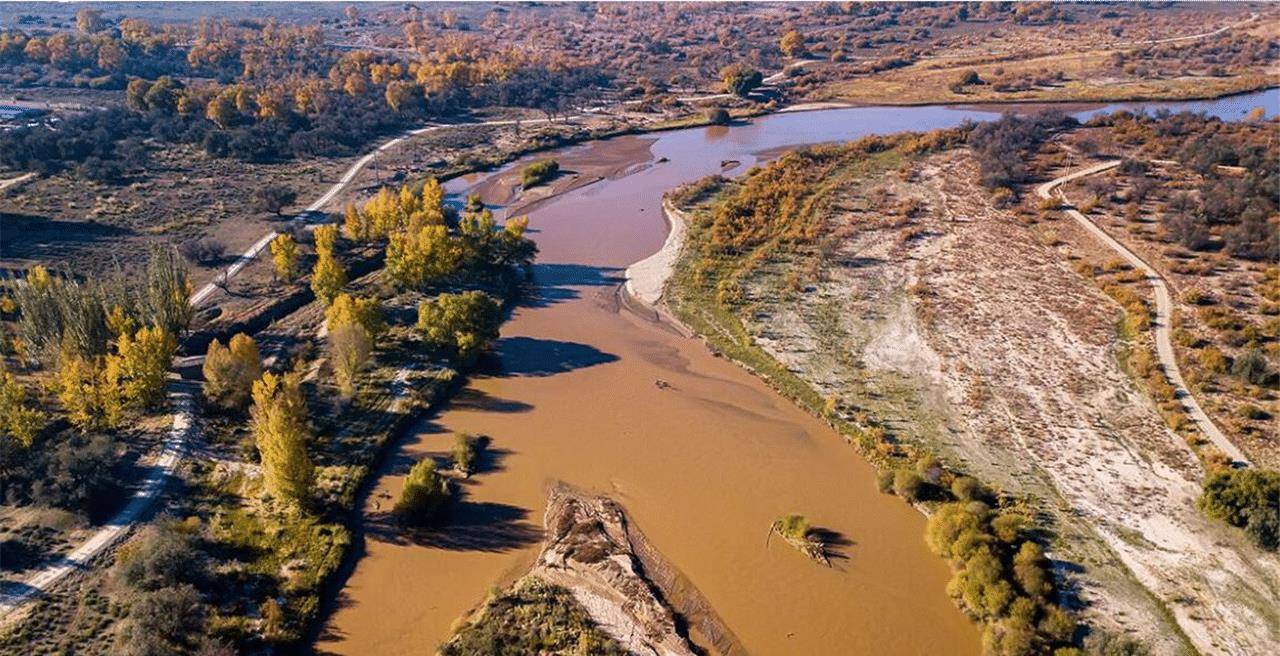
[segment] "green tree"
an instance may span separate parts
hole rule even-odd
[[[481,442],[479,437],[466,432],[457,432],[455,436],[455,441],[451,451],[451,455],[455,468],[465,476],[470,476],[474,471],[479,452]]]
[[[909,501],[917,501],[921,499],[926,483],[919,473],[909,469],[903,468],[896,471],[894,476],[893,487],[895,494]]]
[[[182,259],[174,248],[158,246],[151,249],[146,271],[146,288],[143,297],[142,307],[144,323],[164,328],[173,336],[179,335],[186,331],[194,314],[190,301],[191,288]]]
[[[252,425],[261,459],[265,486],[268,492],[277,498],[304,507],[309,498],[314,476],[314,468],[306,449],[306,444],[311,436],[308,412],[297,374],[276,375],[268,372],[254,383],[252,391],[253,405],[251,409]]]
[[[942,505],[930,517],[926,526],[926,543],[934,553],[944,558],[963,559],[967,557],[970,551],[991,538],[986,534],[980,517],[969,510],[967,504],[952,503]]]
[[[1052,592],[1052,586],[1046,569],[1047,563],[1043,551],[1039,545],[1031,541],[1027,541],[1022,543],[1013,560],[1013,569],[1014,577],[1025,594],[1034,599],[1044,599]]]
[[[501,320],[501,306],[494,298],[480,291],[470,291],[458,294],[444,293],[433,299],[423,301],[419,304],[417,327],[428,344],[452,352],[460,361],[469,362],[488,347],[498,336],[498,331]]]
[[[544,159],[528,165],[523,169],[521,180],[522,186],[526,189],[540,185],[552,179],[559,173],[560,167],[558,162],[553,159]]]
[[[150,87],[145,95],[145,102],[149,109],[163,111],[167,113],[173,113],[176,109],[183,87],[182,83],[168,76],[160,76]]]
[[[205,398],[215,405],[228,409],[243,409],[249,401],[253,385],[262,375],[261,355],[255,341],[247,335],[240,333],[232,337],[228,346],[224,346],[216,339],[211,342],[206,354],[203,369],[204,378],[203,389]]]
[[[1280,548],[1280,472],[1250,468],[1220,470],[1210,474],[1206,479],[1199,506],[1208,516],[1241,528],[1262,548],[1274,551]]]
[[[721,76],[725,91],[741,97],[745,97],[763,82],[763,76],[759,71],[744,64],[739,63],[727,66],[721,70]]]
[[[414,524],[424,524],[430,522],[449,498],[448,481],[438,474],[433,460],[428,457],[415,463],[406,478],[400,497],[395,506],[395,512],[402,517],[404,521]]]

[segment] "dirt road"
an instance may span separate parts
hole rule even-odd
[[[1143,272],[1152,287],[1156,303],[1156,315],[1153,325],[1158,357],[1181,405],[1206,437],[1221,451],[1235,462],[1248,465],[1249,461],[1245,454],[1228,439],[1204,411],[1190,391],[1182,377],[1171,342],[1172,324],[1172,300],[1167,284],[1158,272],[1133,252],[1072,206],[1065,204],[1063,210],[1066,214],[1126,260],[1130,265]],[[1120,160],[1112,160],[1078,170],[1040,185],[1035,191],[1042,198],[1049,199],[1057,189],[1060,199],[1067,204],[1065,196],[1058,189],[1064,183],[1114,168],[1120,164]]]

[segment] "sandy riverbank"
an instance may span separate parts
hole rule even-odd
[[[625,271],[625,291],[632,297],[650,306],[656,306],[663,294],[666,282],[672,274],[676,260],[683,246],[687,217],[664,199],[663,212],[669,226],[667,237],[659,250],[651,255],[629,266]]]

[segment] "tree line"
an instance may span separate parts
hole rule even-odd
[[[181,260],[171,249],[157,248],[152,251],[145,275],[136,281],[120,276],[93,284],[55,275],[38,266],[10,287],[17,315],[13,354],[20,367],[49,372],[46,389],[24,385],[11,373],[0,369],[0,470],[4,470],[3,495],[7,501],[44,503],[77,511],[92,512],[110,506],[118,480],[116,431],[132,418],[164,406],[170,365],[180,336],[190,323],[189,286]],[[48,410],[51,406],[62,410],[58,416]]]
[[[199,145],[208,155],[260,163],[309,156],[350,155],[380,136],[398,132],[429,117],[455,114],[472,108],[498,105],[536,109],[552,117],[565,112],[581,97],[591,96],[611,81],[598,67],[574,64],[509,50],[496,50],[481,43],[443,40],[412,61],[366,51],[344,52],[327,44],[317,26],[281,26],[272,21],[242,24],[203,19],[190,27],[155,28],[133,18],[114,26],[97,26],[82,34],[63,33],[45,37],[12,30],[0,33],[0,62],[22,62],[110,72],[110,88],[124,88],[126,112],[116,109],[69,118],[58,125],[23,128],[0,134],[0,163],[15,169],[49,172],[73,169],[92,179],[113,183],[147,167],[145,140]],[[125,54],[104,58],[105,51]],[[150,67],[130,62],[151,61]],[[58,44],[51,56],[48,44]]]

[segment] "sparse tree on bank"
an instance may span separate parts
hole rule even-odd
[[[806,51],[805,39],[801,33],[795,29],[791,29],[782,36],[779,43],[780,49],[785,56],[790,57],[798,57],[803,55]]]
[[[725,91],[741,97],[745,97],[763,82],[763,77],[760,71],[740,63],[730,65],[721,70],[721,76]]]
[[[339,294],[326,312],[326,322],[330,359],[342,398],[348,400],[354,397],[359,375],[367,365],[374,348],[376,338],[384,329],[380,308],[376,299],[353,297],[347,294]]]
[[[447,480],[440,476],[432,459],[426,458],[414,464],[405,480],[401,495],[395,506],[395,511],[405,522],[413,524],[424,524],[433,519],[448,498],[449,493]]]

